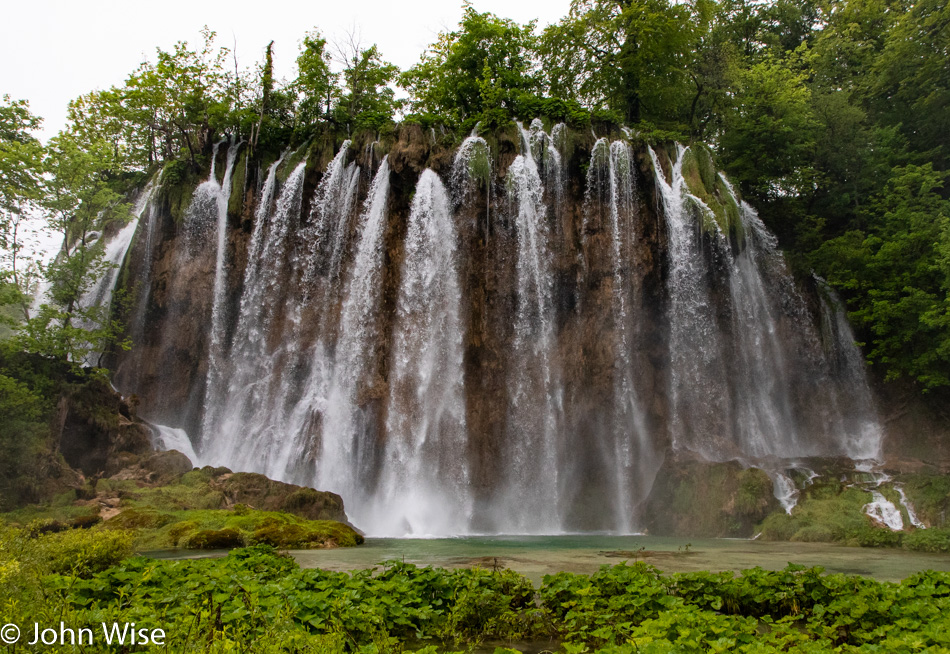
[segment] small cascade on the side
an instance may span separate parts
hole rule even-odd
[[[637,503],[645,499],[655,476],[658,457],[648,431],[636,383],[638,373],[634,359],[638,344],[635,330],[637,309],[639,304],[639,283],[634,274],[633,247],[636,241],[635,224],[638,209],[633,154],[629,144],[619,140],[608,144],[607,139],[599,139],[593,147],[588,171],[585,204],[585,224],[593,218],[592,214],[599,208],[609,236],[609,267],[612,274],[610,293],[610,312],[607,339],[613,342],[613,401],[611,405],[611,424],[608,430],[601,432],[602,467],[611,473],[613,528],[621,533],[633,532]]]
[[[280,418],[279,367],[277,363],[283,345],[274,339],[275,327],[279,322],[283,308],[283,282],[288,274],[288,253],[290,236],[298,221],[302,202],[305,162],[296,165],[277,194],[277,171],[282,161],[280,159],[270,166],[255,215],[255,223],[248,251],[248,264],[244,272],[243,286],[235,329],[222,382],[211,399],[216,419],[205,434],[203,455],[209,460],[226,460],[241,468],[269,465],[279,433],[273,427]]]
[[[670,162],[671,177],[668,181],[656,152],[649,148],[665,216],[668,239],[669,274],[667,285],[669,300],[670,398],[670,430],[672,443],[675,449],[689,450],[715,461],[733,445],[722,440],[731,434],[732,416],[726,373],[724,345],[710,296],[707,277],[708,271],[701,245],[704,218],[709,215],[709,208],[687,190],[682,170],[687,149],[677,144],[676,160]]]
[[[893,503],[886,499],[880,491],[876,490],[871,490],[872,501],[864,507],[865,513],[873,519],[883,524],[892,531],[903,531],[903,520],[900,511]]]
[[[926,525],[919,519],[914,508],[909,500],[903,487],[895,483],[894,488],[898,493],[900,497],[902,506],[905,508],[909,520],[914,528],[925,529]]]
[[[88,307],[99,305],[105,307],[110,305],[115,283],[120,271],[120,267],[127,253],[141,218],[149,206],[154,191],[155,181],[151,180],[140,193],[133,208],[129,222],[110,239],[106,242],[103,252],[103,261],[106,265],[106,272],[86,291],[81,301],[82,305]]]
[[[163,425],[151,424],[153,431],[152,443],[155,448],[162,451],[176,450],[187,456],[194,466],[200,467],[200,459],[194,450],[189,436],[183,429],[170,427]]]
[[[772,470],[767,472],[773,484],[773,494],[787,514],[791,514],[798,501],[800,493],[793,480],[788,475],[781,471],[776,471]]]
[[[836,411],[838,436],[842,454],[853,460],[874,462],[881,460],[883,437],[883,430],[868,382],[864,359],[856,343],[843,303],[834,291],[821,279],[817,278],[821,298],[822,328],[829,361],[837,384],[830,393]]]
[[[101,308],[103,319],[110,320],[112,297],[122,264],[125,259],[142,216],[150,206],[156,184],[153,178],[140,193],[127,224],[105,243],[102,260],[105,265],[105,272],[85,293],[80,302],[82,306],[88,308],[97,306]],[[88,353],[83,363],[90,366],[97,365],[102,353],[96,350]],[[84,325],[88,328],[94,328],[98,325]]]
[[[225,141],[217,143],[213,150],[211,172],[208,180],[199,185],[191,204],[205,210],[211,209],[216,233],[216,248],[215,273],[213,289],[207,378],[205,390],[205,410],[202,433],[208,433],[215,416],[213,399],[220,383],[226,344],[226,328],[228,319],[226,302],[227,288],[227,217],[231,188],[233,169],[241,142],[233,139],[227,151],[226,164],[222,181],[218,182],[216,175],[216,162],[219,145]]]
[[[552,239],[544,197],[544,189],[533,152],[549,139],[540,135],[538,122],[532,132],[522,128],[523,154],[517,156],[508,171],[507,186],[517,241],[516,288],[516,312],[514,323],[513,364],[509,382],[509,405],[507,448],[506,512],[498,518],[502,529],[511,533],[561,531],[560,475],[563,445],[563,388],[556,349],[556,318],[553,283]]]
[[[149,202],[147,210],[147,215],[144,227],[144,249],[140,276],[136,283],[134,291],[134,302],[128,326],[129,336],[133,344],[142,342],[145,336],[146,324],[146,314],[151,297],[152,289],[152,265],[158,238],[156,233],[160,229],[161,215],[159,202]],[[134,370],[138,369],[140,364],[138,360],[140,351],[133,351],[132,361],[128,367]],[[160,188],[161,177],[159,177],[158,186],[152,194],[154,196]],[[121,368],[117,373],[117,377],[122,373]]]
[[[378,361],[375,355],[379,336],[379,318],[383,281],[384,240],[388,210],[390,179],[390,167],[386,156],[376,173],[358,223],[359,238],[353,262],[347,277],[341,310],[339,332],[331,369],[327,372],[329,383],[323,418],[321,449],[323,456],[316,475],[323,483],[347,495],[353,518],[376,526],[378,521],[364,517],[368,510],[368,496],[376,462],[373,455],[377,437],[371,425],[372,417],[366,410],[369,398],[379,394]],[[375,497],[385,505],[381,509],[383,515],[390,515],[402,507],[378,499],[378,492]]]
[[[464,396],[462,299],[458,267],[458,236],[445,186],[434,172],[428,169],[419,177],[411,207],[397,305],[386,428],[387,434],[373,526],[374,532],[392,535],[454,534],[468,531],[472,503],[468,464],[468,441]]]
[[[774,236],[768,232],[753,209],[744,203],[738,203],[727,181],[722,177],[729,191],[728,199],[739,212],[744,247],[732,261],[729,283],[734,341],[733,401],[736,437],[744,456],[759,459],[770,457],[788,458],[816,453],[799,440],[799,421],[794,414],[793,388],[786,364],[788,343],[783,341],[778,324],[782,308],[774,288],[769,287],[762,268],[769,265],[782,269],[781,274],[788,275]]]

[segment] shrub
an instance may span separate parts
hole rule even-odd
[[[903,537],[903,547],[910,550],[928,552],[950,552],[950,529],[919,529],[907,534]]]
[[[133,535],[128,531],[103,531],[71,530],[63,532],[38,536],[35,540],[35,545],[31,548],[41,567],[47,568],[51,572],[59,574],[70,574],[81,577],[89,577],[118,563],[133,554]]]

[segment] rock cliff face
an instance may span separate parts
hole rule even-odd
[[[448,136],[407,124],[379,142],[366,135],[343,143],[324,138],[264,161],[236,142],[216,145],[207,179],[161,179],[128,254],[120,280],[137,298],[127,318],[134,348],[113,361],[116,388],[137,396],[143,417],[188,431],[203,462],[340,492],[356,525],[372,534],[504,532],[551,533],[572,530],[630,531],[667,524],[651,515],[670,508],[663,498],[676,496],[663,463],[677,456],[782,471],[802,457],[880,458],[882,435],[860,358],[836,298],[817,281],[794,283],[771,236],[751,208],[740,202],[701,146],[651,149],[629,133],[584,134],[535,122],[530,128],[502,130],[458,143]],[[760,479],[749,477],[720,492],[744,497],[737,524],[744,530],[766,505],[748,495]],[[659,472],[663,492],[649,499]]]

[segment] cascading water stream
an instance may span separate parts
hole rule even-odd
[[[878,462],[882,455],[883,430],[868,382],[863,356],[856,345],[843,303],[834,291],[822,279],[816,279],[820,291],[823,329],[828,341],[829,363],[837,382],[831,394],[837,413],[836,427],[840,430],[835,441],[840,444],[840,453],[856,461]]]
[[[636,505],[646,497],[653,482],[659,457],[651,441],[637,389],[634,352],[637,348],[633,314],[638,301],[633,269],[633,252],[637,198],[633,158],[630,145],[623,141],[615,141],[608,146],[606,139],[599,139],[594,145],[588,170],[585,204],[585,227],[595,209],[603,206],[610,237],[609,257],[612,274],[610,332],[614,347],[612,425],[601,446],[604,469],[612,470],[613,508],[613,528],[621,533],[633,532]]]
[[[315,458],[319,442],[319,426],[325,409],[331,374],[335,323],[330,310],[339,300],[341,290],[340,269],[349,234],[348,229],[356,202],[360,171],[355,162],[346,163],[351,151],[351,140],[346,140],[328,165],[312,199],[309,219],[301,231],[303,235],[290,258],[291,278],[299,284],[286,295],[285,310],[288,320],[280,341],[285,345],[281,360],[284,371],[279,382],[278,396],[283,398],[282,406],[274,408],[281,428],[288,436],[282,438],[278,460],[289,468],[272,469],[272,473],[307,479],[316,475]],[[291,465],[294,455],[299,461]]]
[[[464,395],[462,297],[458,268],[458,237],[445,187],[434,172],[428,169],[420,176],[411,206],[397,307],[388,403],[387,434],[379,487],[371,516],[374,531],[390,535],[463,533],[469,529],[472,502],[466,451],[468,446]]]
[[[216,175],[216,163],[218,148],[223,141],[214,145],[210,178],[195,190],[195,197],[192,202],[192,206],[213,207],[216,232],[216,256],[208,363],[208,370],[205,395],[205,411],[202,433],[208,433],[214,421],[214,398],[221,380],[226,334],[227,309],[226,305],[227,285],[226,273],[227,243],[227,217],[231,188],[233,169],[241,142],[233,140],[228,149],[223,179],[219,184]]]
[[[279,321],[283,303],[281,280],[288,275],[289,237],[298,220],[302,202],[305,162],[298,164],[287,178],[280,192],[276,194],[276,176],[281,159],[270,167],[255,217],[255,228],[252,234],[235,332],[228,357],[227,373],[212,401],[219,408],[217,420],[211,427],[213,435],[202,454],[209,459],[230,458],[243,468],[263,465],[266,470],[273,469],[274,441],[280,439],[280,431],[274,429],[274,421],[280,418],[279,408],[282,399],[277,391],[279,378],[277,364],[281,346],[273,343],[274,325]]]
[[[671,164],[671,178],[668,182],[654,149],[649,148],[666,220],[670,269],[668,278],[670,337],[670,431],[674,449],[691,450],[713,461],[721,457],[725,448],[719,439],[731,432],[732,418],[727,386],[723,382],[726,370],[722,342],[707,285],[707,269],[699,237],[704,215],[708,215],[709,209],[686,188],[682,168],[687,149],[677,144],[677,157]]]
[[[119,269],[125,257],[141,218],[150,204],[154,191],[155,183],[152,179],[140,193],[128,223],[106,243],[103,254],[103,261],[108,264],[108,268],[103,276],[96,281],[83,296],[81,304],[86,307],[98,305],[106,307],[110,305],[115,283],[120,271]]]
[[[376,436],[370,428],[370,420],[363,408],[363,396],[370,394],[378,373],[374,353],[379,334],[378,314],[381,303],[384,245],[390,182],[390,170],[387,156],[382,162],[373,180],[358,226],[359,239],[352,267],[347,277],[341,310],[338,342],[335,348],[325,405],[321,446],[324,455],[317,468],[317,478],[329,487],[340,489],[351,497],[351,515],[364,521],[370,500],[366,489],[358,480],[368,480],[372,475],[373,462],[371,455]],[[386,515],[399,508],[387,505],[383,510]]]
[[[785,344],[780,340],[778,323],[781,307],[777,305],[775,292],[768,287],[761,268],[770,263],[787,274],[777,248],[777,241],[765,228],[756,214],[747,204],[741,203],[739,210],[745,245],[732,262],[729,284],[735,345],[735,365],[739,367],[733,381],[733,403],[738,445],[745,456],[758,459],[771,456],[785,458],[811,454],[800,441],[798,422],[794,415],[792,390],[785,360]]]
[[[122,264],[125,259],[142,216],[149,207],[156,187],[154,178],[147,184],[138,197],[129,222],[104,245],[103,260],[107,265],[105,272],[83,296],[80,302],[86,308],[100,305],[108,318],[111,312],[112,297]],[[92,351],[86,356],[84,364],[90,366],[97,365],[101,355],[100,351]],[[83,325],[87,328],[95,328],[95,325]]]
[[[502,530],[514,533],[538,532],[550,533],[562,530],[562,517],[559,512],[561,491],[559,475],[563,443],[563,391],[556,352],[556,319],[553,292],[553,270],[551,237],[544,200],[544,189],[532,151],[547,140],[541,136],[538,122],[533,133],[522,128],[523,153],[515,158],[508,171],[507,185],[517,237],[516,293],[517,301],[513,355],[516,361],[510,382],[508,454],[509,458],[506,510],[497,520]]]

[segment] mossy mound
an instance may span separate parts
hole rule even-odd
[[[645,510],[646,525],[650,534],[704,537],[752,537],[755,525],[780,506],[773,495],[772,482],[766,473],[756,468],[744,468],[737,462],[713,463],[697,461],[668,460],[658,475]]]
[[[253,533],[252,539],[254,543],[264,544],[283,549],[305,549],[354,546],[363,543],[363,537],[351,528],[338,522],[326,521],[315,521],[308,525],[300,524],[282,523],[276,520],[269,519]]]
[[[233,473],[227,468],[206,467],[181,473],[183,454],[162,452],[135,458],[134,464],[107,478],[98,479],[73,492],[63,494],[45,506],[31,506],[3,516],[7,521],[18,524],[33,524],[44,531],[55,532],[81,528],[97,531],[120,531],[132,533],[138,551],[172,548],[209,549],[227,549],[260,543],[288,549],[305,549],[354,546],[363,543],[363,537],[347,523],[341,498],[335,494],[275,481],[259,474]]]
[[[239,530],[231,528],[226,528],[215,530],[201,530],[191,535],[186,541],[184,546],[189,549],[231,549],[241,547],[245,545],[245,537]]]
[[[102,529],[120,529],[134,532],[137,549],[142,550],[180,547],[188,549],[227,549],[260,543],[284,549],[312,549],[354,546],[363,543],[363,537],[350,526],[334,521],[315,521],[284,513],[258,510],[239,505],[230,510],[188,510],[160,514],[143,510],[128,509],[102,524]]]
[[[683,154],[682,174],[687,187],[691,193],[703,203],[710,213],[704,212],[704,229],[708,232],[719,230],[737,244],[741,244],[745,236],[738,203],[734,194],[716,170],[711,153],[708,148],[701,144],[694,144]]]
[[[900,546],[902,534],[876,525],[863,509],[872,499],[871,493],[860,488],[846,485],[836,478],[823,478],[801,491],[801,499],[790,514],[777,512],[767,517],[761,525],[762,539],[776,541],[811,542],[840,542],[851,546],[890,547]],[[895,491],[881,487],[880,491],[891,501],[897,500]]]

